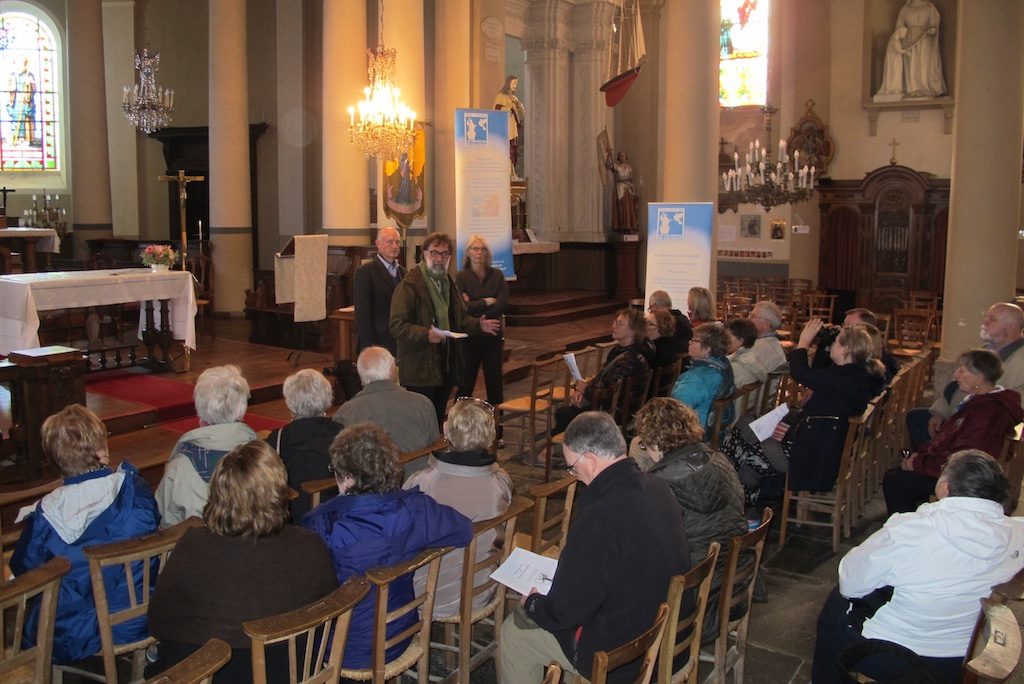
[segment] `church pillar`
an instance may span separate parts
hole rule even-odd
[[[74,206],[72,227],[76,249],[75,258],[88,257],[84,239],[112,236],[112,220],[110,170],[107,145],[107,116],[105,98],[106,92],[104,72],[103,20],[101,0],[84,0],[68,4],[68,48],[71,179]]]
[[[455,189],[454,112],[456,108],[470,106],[470,32],[477,32],[469,29],[471,20],[469,3],[457,2],[435,3],[434,24],[436,33],[434,75],[434,157],[432,184],[433,188],[433,215],[436,228],[454,235],[456,224]]]
[[[523,46],[527,54],[528,93],[525,117],[526,175],[528,183],[529,226],[545,239],[559,241],[567,237],[571,224],[569,213],[570,202],[568,181],[570,169],[569,139],[570,127],[568,96],[570,86],[569,19],[573,6],[561,0],[538,0],[529,6]],[[592,150],[595,143],[591,142],[586,149]]]
[[[213,246],[212,253],[217,282],[215,303],[217,311],[242,312],[245,302],[245,290],[251,286],[253,265],[248,112],[246,0],[211,0],[209,7],[209,153],[210,238]]]
[[[356,106],[367,83],[366,3],[346,0],[325,0],[323,7],[323,80],[322,176],[323,227],[330,237],[331,244],[348,245],[365,245],[370,243],[369,180],[369,164],[361,152],[350,143],[348,106]]]
[[[599,88],[607,79],[609,51],[610,27],[615,17],[617,5],[610,2],[596,2],[576,6],[573,12],[571,29],[574,40],[571,79],[572,122],[569,128],[569,149],[580,153],[567,155],[570,159],[570,233],[562,238],[581,242],[603,242],[606,238],[603,190],[597,156],[585,152],[596,148],[596,140],[603,129],[613,129],[613,109],[606,106]]]
[[[992,0],[983,3],[963,0],[958,4],[957,57],[954,82],[957,107],[955,112],[942,336],[942,358],[951,361],[962,351],[979,345],[978,330],[984,310],[996,301],[1012,301],[1016,285],[1017,223],[1021,188],[1022,104],[1024,100],[1024,67],[1018,51],[1005,52],[992,46],[1018,46],[1024,38],[1024,6],[1017,0]]]
[[[647,201],[717,202],[716,174],[708,172],[717,168],[719,128],[718,79],[718,39],[720,28],[720,10],[716,2],[670,2],[664,4],[659,34],[661,89],[658,100],[658,141],[661,152],[658,174],[657,196]],[[713,291],[716,278],[716,238],[713,230],[710,282],[707,287]],[[717,210],[712,215],[717,222]]]
[[[109,162],[110,193],[113,237],[138,238],[140,234],[139,203],[139,180],[138,131],[128,124],[119,105],[123,86],[138,82],[134,65],[135,49],[134,42],[135,8],[133,0],[117,2],[108,0],[102,3],[104,54],[104,71],[106,82],[107,101],[116,104],[106,109],[107,155]],[[82,251],[88,250],[83,242]],[[158,83],[162,80],[158,72]]]

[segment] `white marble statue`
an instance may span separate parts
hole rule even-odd
[[[940,14],[930,0],[907,0],[899,12],[893,34],[887,44],[882,85],[872,99],[876,102],[890,102],[916,98],[934,98],[946,94],[939,45],[939,32]]]

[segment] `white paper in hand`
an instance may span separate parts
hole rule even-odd
[[[563,355],[563,357],[572,376],[577,381],[582,381],[583,379],[578,367],[574,354],[570,352]]]
[[[759,442],[763,441],[771,437],[775,429],[781,421],[789,412],[789,406],[784,403],[749,424],[750,429],[752,430]]]
[[[557,567],[557,560],[531,552],[521,548],[516,547],[503,564],[491,573],[490,577],[508,587],[524,595],[529,594],[532,589],[536,589],[540,594],[547,595],[551,587],[551,583]]]

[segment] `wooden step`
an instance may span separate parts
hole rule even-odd
[[[513,292],[510,297],[509,310],[507,315],[524,315],[548,312],[594,304],[609,303],[608,293],[582,290],[560,290],[547,292]]]
[[[524,314],[506,314],[506,325],[511,326],[544,326],[552,324],[612,314],[616,311],[627,306],[627,302],[615,300],[608,301],[607,297],[602,296],[602,301]]]

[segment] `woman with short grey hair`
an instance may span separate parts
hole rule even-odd
[[[297,523],[311,507],[310,495],[302,492],[301,486],[304,481],[331,478],[329,448],[335,436],[343,429],[343,425],[332,420],[327,413],[333,402],[333,389],[330,383],[319,371],[305,368],[289,376],[283,384],[283,395],[294,421],[283,427],[274,430],[267,436],[267,442],[276,449],[285,465],[289,487],[301,494],[289,504],[292,520]],[[327,494],[324,498],[330,498],[334,494]]]
[[[200,426],[183,434],[175,445],[155,495],[162,517],[160,526],[167,527],[193,516],[200,516],[207,501],[210,479],[219,460],[234,447],[258,438],[255,432],[242,421],[246,411],[249,394],[249,386],[238,365],[225,365],[206,369],[197,380],[193,394],[194,403]]]

